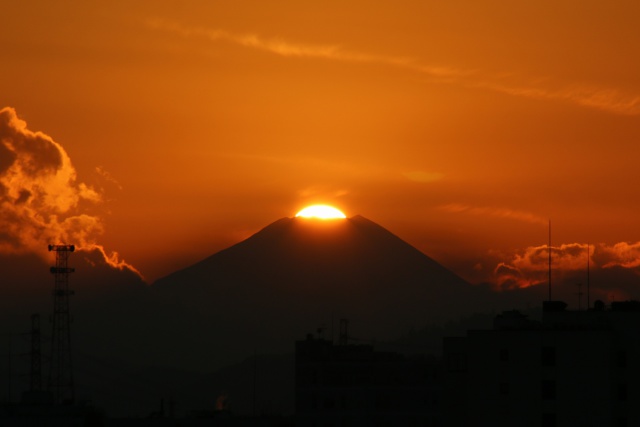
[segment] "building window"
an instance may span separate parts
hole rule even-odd
[[[554,400],[556,397],[556,385],[555,381],[551,380],[544,380],[541,384],[541,396],[543,400]]]
[[[557,423],[556,418],[556,414],[550,413],[544,413],[546,414],[542,414],[541,426],[544,427],[556,427]]]
[[[507,349],[501,349],[499,354],[499,358],[501,362],[508,362],[509,360],[509,350]]]
[[[465,353],[450,353],[447,358],[447,363],[449,372],[467,372],[467,361]]]
[[[502,395],[508,395],[509,393],[509,383],[505,382],[501,382],[499,385],[499,393]]]
[[[556,365],[556,348],[554,347],[542,347],[541,352],[541,362],[542,366],[548,367],[552,367]]]

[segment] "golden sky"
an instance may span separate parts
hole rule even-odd
[[[308,203],[331,203],[350,216],[360,214],[376,222],[471,281],[503,282],[537,270],[536,248],[547,242],[547,222],[551,218],[559,265],[579,269],[588,242],[597,246],[594,264],[640,266],[640,166],[640,1],[420,1],[168,1],[53,2],[25,1],[4,3],[0,28],[0,107],[12,107],[2,113],[0,157],[0,176],[4,229],[0,229],[0,250],[35,250],[43,229],[62,229],[58,235],[100,245],[139,270],[150,281],[197,261],[244,238],[277,219],[292,216]],[[19,149],[22,139],[56,147],[63,155],[47,159]],[[29,175],[28,167],[38,163],[40,172]]]

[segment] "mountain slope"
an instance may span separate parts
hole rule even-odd
[[[244,241],[211,256],[194,265],[159,280],[153,284],[153,289],[169,301],[201,316],[202,322],[210,326],[207,336],[225,346],[225,351],[234,349],[248,351],[256,347],[273,351],[291,351],[295,339],[302,338],[305,333],[324,325],[328,334],[337,328],[339,318],[349,318],[352,326],[351,335],[363,338],[387,339],[433,321],[450,319],[473,310],[483,291],[475,288],[433,260],[382,227],[360,215],[346,220],[324,221],[299,218],[283,218],[271,224]]]

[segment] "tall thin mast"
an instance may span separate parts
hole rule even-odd
[[[549,232],[548,241],[548,300],[550,301],[552,300],[551,287],[551,264],[552,260],[551,255],[551,222],[549,218],[548,234]]]
[[[590,246],[588,242],[587,247],[587,309],[589,309],[590,305]]]

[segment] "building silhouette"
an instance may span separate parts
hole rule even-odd
[[[343,426],[440,426],[440,396],[441,392],[440,363],[433,358],[409,358],[397,353],[375,351],[373,345],[349,344],[341,339],[339,345],[322,338],[317,338],[310,334],[306,340],[297,341],[295,366],[296,372],[296,425],[300,427]]]
[[[525,426],[545,427],[568,426],[619,427],[640,425],[640,343],[640,301],[613,302],[609,309],[599,300],[589,310],[567,310],[564,301],[548,301],[543,304],[542,322],[532,321],[517,311],[506,311],[496,317],[492,330],[471,330],[463,337],[448,337],[444,339],[443,407],[445,426]]]

